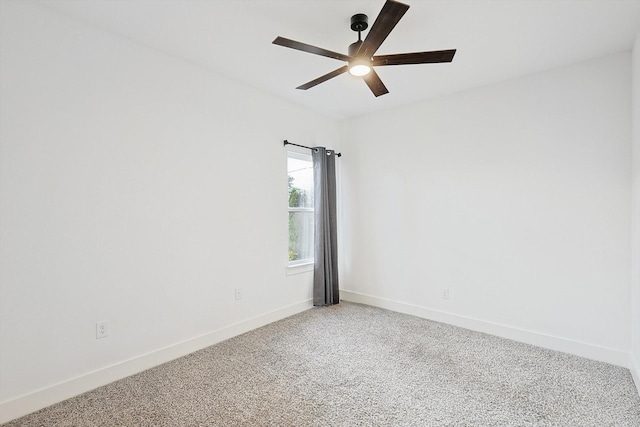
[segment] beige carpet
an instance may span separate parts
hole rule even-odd
[[[413,317],[358,304],[344,303],[337,306],[313,309],[71,399],[9,423],[5,426],[635,426],[640,426],[640,398],[626,369]]]

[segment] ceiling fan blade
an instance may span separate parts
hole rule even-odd
[[[376,97],[383,95],[388,93],[388,90],[376,72],[372,68],[369,73],[362,78],[368,86]]]
[[[346,61],[353,59],[349,56],[336,52],[314,46],[304,43],[292,40],[278,36],[272,43],[278,45],[314,54],[336,59]]]
[[[309,82],[297,87],[296,89],[306,90],[328,80],[339,75],[344,73],[348,70],[348,66],[346,65],[333,71],[315,79]]]
[[[372,66],[403,65],[412,64],[435,63],[451,62],[456,52],[456,48],[449,50],[421,52],[373,56]]]
[[[371,58],[409,8],[410,6],[393,0],[387,0],[381,11],[375,21],[358,51],[357,57]]]

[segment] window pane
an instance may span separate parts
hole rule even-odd
[[[289,157],[288,162],[289,197],[289,207],[302,207],[313,208],[313,167],[310,160],[305,160]]]
[[[313,167],[311,156],[297,153],[289,152],[288,157],[288,174],[289,240],[288,258],[290,262],[309,260],[313,261],[314,216],[313,207]]]
[[[309,259],[313,259],[314,219],[314,212],[289,212],[289,261]]]

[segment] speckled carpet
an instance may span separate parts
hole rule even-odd
[[[68,400],[6,424],[10,426],[636,426],[640,426],[640,400],[628,370],[622,368],[414,317],[359,304],[344,303],[329,308],[315,308]]]

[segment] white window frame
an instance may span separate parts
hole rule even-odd
[[[287,261],[287,275],[298,274],[313,271],[314,267],[314,258],[307,258],[301,260]],[[294,147],[288,147],[286,154],[287,156],[287,167],[288,165],[288,161],[289,157],[312,162],[312,157],[308,149],[298,149]],[[287,216],[289,212],[314,212],[314,208],[289,207],[287,199]],[[287,235],[289,230],[287,225]],[[288,242],[287,247],[288,249]]]

